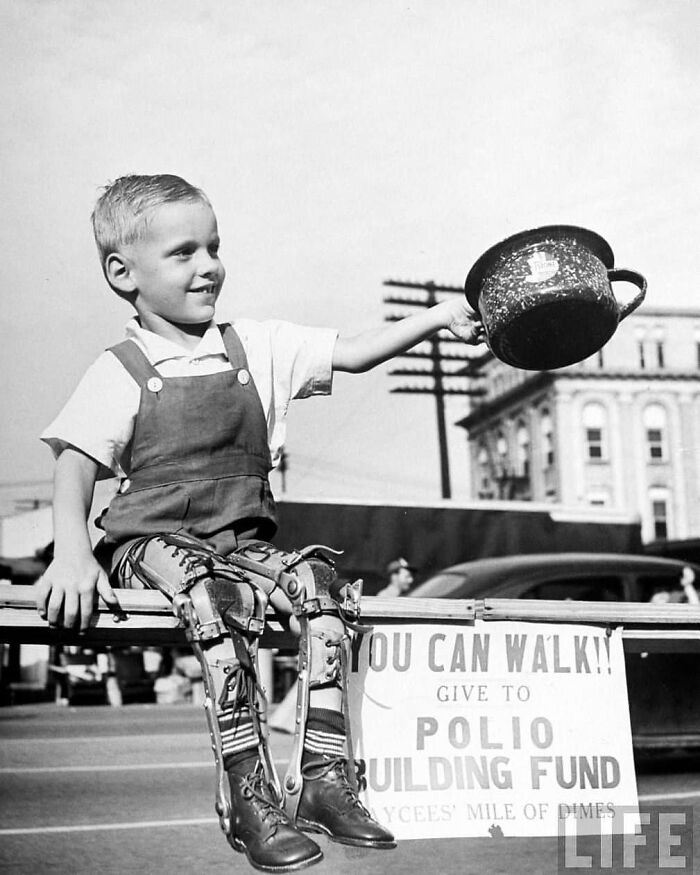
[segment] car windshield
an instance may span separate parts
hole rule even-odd
[[[454,574],[445,573],[434,576],[417,587],[412,593],[413,596],[429,598],[448,598],[453,597],[455,598],[464,597],[460,591],[464,589],[469,578],[463,574]]]

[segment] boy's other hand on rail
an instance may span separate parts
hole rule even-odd
[[[99,593],[108,606],[117,612],[121,611],[117,598],[108,581],[107,574],[91,554],[85,557],[55,558],[35,585],[36,604],[39,615],[48,621],[50,627],[72,629],[78,625],[81,633],[88,629],[95,605],[95,592]]]

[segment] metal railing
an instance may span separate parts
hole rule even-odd
[[[385,598],[366,596],[362,600],[363,624],[384,624],[430,622],[457,624],[471,624],[478,620],[488,621],[513,620],[536,622],[586,624],[614,628],[621,627],[625,649],[633,651],[657,651],[700,650],[700,606],[681,604],[658,605],[647,603],[556,601],[513,599],[457,599]],[[0,642],[47,643],[76,644],[85,646],[142,644],[175,645],[185,643],[184,631],[164,595],[154,590],[116,590],[124,614],[119,618],[101,601],[88,631],[83,635],[67,630],[51,629],[35,610],[33,587],[0,583]],[[261,643],[264,647],[293,647],[294,640],[271,615]]]

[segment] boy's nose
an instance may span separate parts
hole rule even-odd
[[[208,252],[204,252],[199,257],[197,263],[197,273],[202,276],[210,277],[216,274],[220,267],[220,263],[217,259],[212,257]]]

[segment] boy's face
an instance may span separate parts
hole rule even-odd
[[[225,269],[218,255],[219,239],[215,215],[209,205],[201,201],[179,201],[164,204],[152,210],[146,219],[146,228],[138,240],[124,248],[123,257],[136,294],[133,302],[143,326],[157,333],[168,336],[179,326],[187,334],[189,327],[208,325],[214,315],[215,305],[225,277]]]

